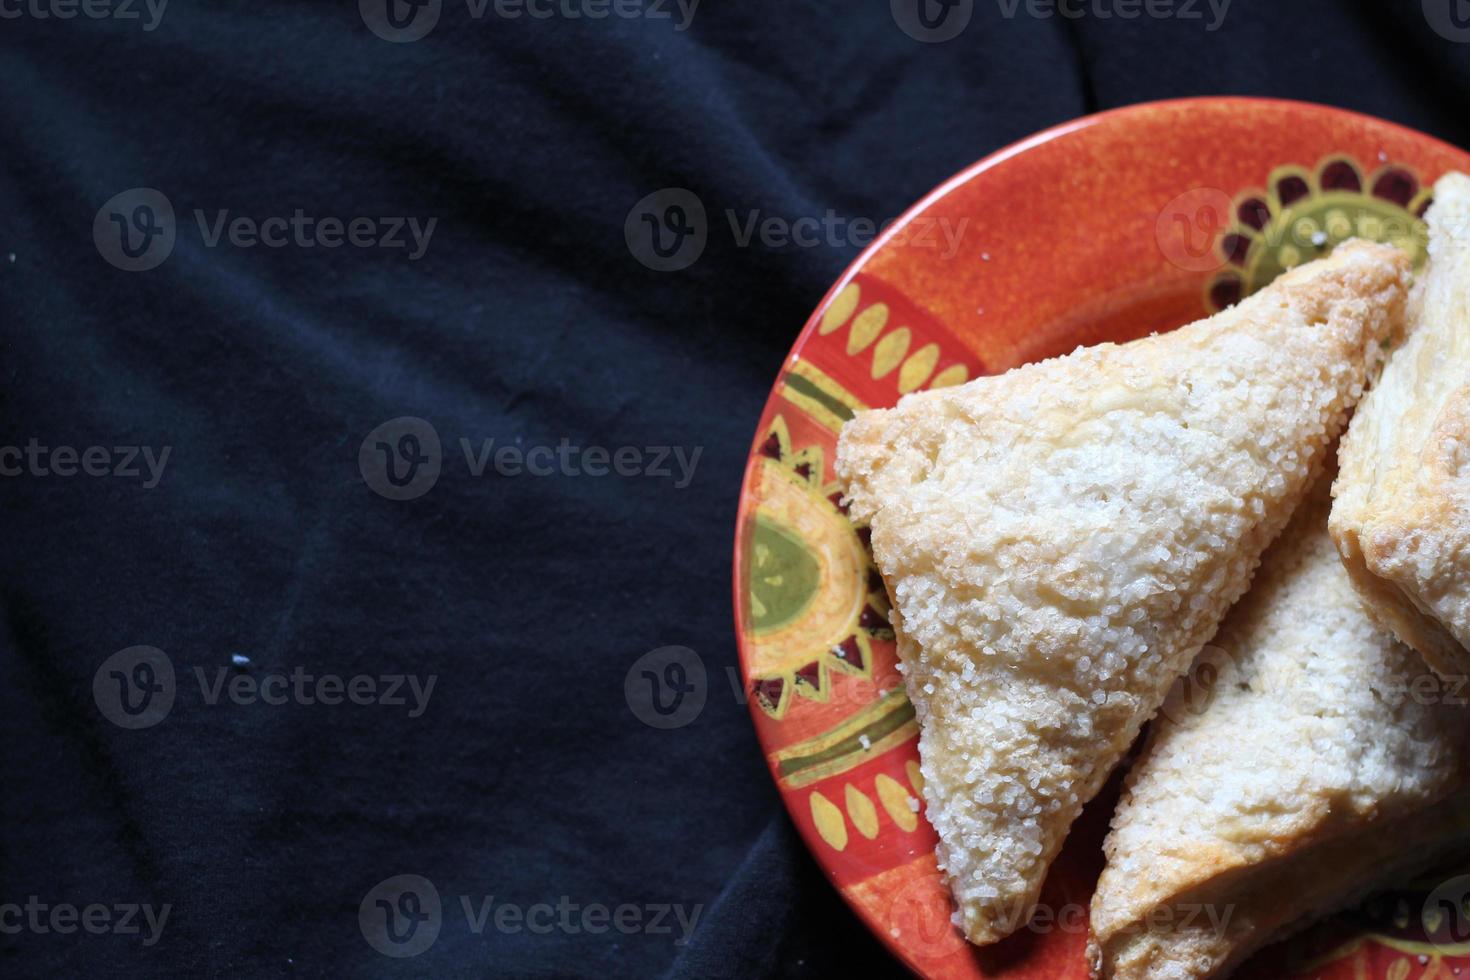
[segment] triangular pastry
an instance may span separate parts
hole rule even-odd
[[[1470,799],[1457,795],[1465,786],[1464,734],[1470,719],[1464,692],[1441,684],[1414,651],[1398,643],[1366,617],[1327,532],[1328,495],[1325,480],[1266,556],[1255,582],[1151,725],[1148,742],[1131,770],[1104,849],[1107,861],[1092,902],[1090,951],[1094,975],[1113,980],[1192,980],[1223,975],[1262,945],[1404,874],[1426,869],[1449,848],[1469,841]]]
[[[1470,674],[1470,488],[1470,177],[1455,172],[1437,182],[1428,221],[1430,226],[1430,261],[1413,298],[1407,343],[1391,357],[1380,381],[1364,400],[1344,440],[1331,527],[1341,553],[1374,618],[1420,652],[1435,670],[1446,676]]]
[[[1088,349],[954,388],[909,395],[895,409],[864,413],[843,428],[836,463],[856,521],[870,523],[874,556],[892,597],[907,688],[921,725],[920,752],[929,817],[939,836],[938,857],[957,901],[956,921],[973,943],[992,943],[1027,922],[1045,874],[1072,823],[1246,586],[1262,552],[1285,524],[1359,396],[1381,339],[1400,326],[1409,264],[1398,250],[1357,241],[1295,271],[1228,311],[1165,335]]]

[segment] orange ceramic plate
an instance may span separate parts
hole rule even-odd
[[[754,722],[774,779],[811,850],[852,907],[907,966],[932,977],[1083,978],[1087,904],[1102,861],[1099,847],[1116,789],[1108,789],[1081,818],[1049,878],[1042,901],[1049,914],[995,948],[972,949],[949,924],[949,901],[933,860],[935,836],[919,805],[916,724],[897,672],[884,589],[871,561],[865,529],[848,523],[831,468],[838,429],[858,409],[893,405],[905,392],[954,384],[1099,342],[1127,340],[1204,317],[1353,234],[1395,242],[1423,257],[1423,214],[1433,182],[1447,169],[1470,169],[1467,153],[1394,124],[1330,108],[1282,101],[1218,98],[1147,104],[1098,115],[1053,129],[1000,152],[951,179],[904,215],[835,284],[801,332],[761,416],[742,490],[734,554],[735,621]],[[1426,914],[1422,881],[1261,954],[1244,972],[1261,977],[1376,978],[1450,977],[1470,967],[1470,944],[1458,945],[1450,923]]]

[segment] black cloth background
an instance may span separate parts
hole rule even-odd
[[[1470,48],[1433,32],[1419,0],[1235,0],[1218,32],[1198,21],[1005,18],[986,0],[958,40],[924,45],[903,34],[881,0],[705,0],[685,32],[668,19],[471,19],[456,1],[423,41],[391,44],[373,35],[353,2],[172,2],[155,30],[122,20],[0,18],[0,446],[172,446],[162,480],[23,474],[0,478],[0,816],[0,902],[172,904],[160,942],[122,935],[0,934],[0,975],[27,976],[818,976],[899,969],[838,898],[792,832],[724,668],[737,664],[730,604],[730,553],[738,484],[758,413],[795,332],[858,247],[738,247],[722,215],[891,217],[955,171],[1015,139],[1091,111],[1162,97],[1225,93],[1285,96],[1365,110],[1470,146]],[[436,674],[438,685],[420,718],[390,707],[202,704],[193,668],[236,673]],[[535,445],[703,447],[691,485],[650,477],[470,477],[458,455],[458,437]],[[428,251],[414,262],[400,249],[204,246],[192,209],[240,215],[437,217]],[[506,903],[702,904],[694,935],[472,932],[453,922],[460,894]],[[430,419],[444,442],[445,470],[427,495],[400,503],[373,493],[358,471],[358,445],[375,426],[401,415]],[[444,897],[446,923],[435,945],[411,960],[380,956],[359,933],[358,905],[376,883],[400,873],[426,876]],[[637,200],[665,186],[694,190],[712,215],[708,249],[691,268],[664,274],[633,260],[623,222]],[[103,262],[91,232],[102,202],[135,186],[160,189],[178,212],[178,242],[164,265],[134,274]],[[126,731],[101,716],[91,685],[104,659],[135,644],[163,649],[179,671],[179,702],[159,726]],[[668,732],[643,725],[624,698],[624,676],[642,654],[670,644],[696,650],[710,674],[708,703],[694,723]]]

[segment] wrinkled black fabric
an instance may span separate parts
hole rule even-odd
[[[908,38],[880,0],[705,0],[685,32],[667,20],[472,19],[453,2],[428,38],[396,45],[371,34],[354,3],[172,2],[154,31],[125,20],[0,18],[0,445],[172,447],[161,479],[23,474],[1,478],[0,902],[172,904],[159,942],[115,934],[0,933],[4,976],[824,976],[899,970],[839,899],[790,827],[725,668],[735,665],[729,562],[739,479],[762,402],[798,327],[859,247],[739,246],[724,215],[891,217],[957,170],[1015,139],[1088,112],[1160,97],[1226,93],[1286,96],[1365,110],[1470,145],[1470,50],[1431,31],[1419,0],[1236,0],[1218,32],[1195,21],[1006,18],[986,0],[958,40],[929,46]],[[208,247],[194,212],[438,219],[427,249]],[[192,672],[259,677],[300,667],[317,674],[437,676],[421,716],[391,706],[203,703]],[[522,446],[701,447],[690,485],[653,477],[469,475],[459,438]],[[499,932],[454,925],[460,895],[523,907],[543,902],[703,906],[694,935]],[[706,253],[683,272],[654,272],[629,255],[623,223],[635,201],[665,186],[692,189],[712,216]],[[444,472],[425,496],[401,503],[373,493],[359,473],[358,448],[373,427],[402,415],[430,420],[444,443]],[[359,932],[358,905],[377,882],[405,873],[432,880],[446,904],[439,940],[412,960],[379,955]],[[159,189],[178,212],[178,243],[159,268],[131,274],[104,262],[91,233],[103,201],[137,186]],[[695,722],[670,732],[648,727],[628,708],[623,679],[638,657],[668,644],[696,650],[709,672],[709,701]],[[178,702],[158,726],[126,731],[100,714],[92,679],[109,655],[140,644],[162,649],[178,670]]]

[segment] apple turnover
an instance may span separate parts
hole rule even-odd
[[[1457,795],[1465,788],[1464,737],[1470,717],[1462,692],[1442,684],[1413,650],[1398,643],[1366,616],[1327,531],[1329,499],[1325,480],[1265,557],[1256,580],[1186,677],[1175,684],[1128,779],[1104,847],[1107,862],[1092,902],[1090,953],[1094,975],[1111,980],[1197,980],[1226,974],[1260,946],[1343,906],[1400,875],[1417,873],[1470,840],[1470,799]]]
[[[1296,269],[1236,307],[1176,331],[1120,345],[1103,345],[952,388],[909,395],[893,409],[865,412],[843,428],[835,461],[856,521],[870,523],[874,555],[891,597],[907,689],[917,712],[928,815],[939,835],[938,858],[957,902],[956,922],[973,943],[993,943],[1027,922],[1049,865],[1083,805],[1092,798],[1251,579],[1261,554],[1288,522],[1359,397],[1384,339],[1401,327],[1409,267],[1401,252],[1386,246],[1350,241],[1326,259]]]
[[[1420,653],[1444,677],[1470,674],[1470,487],[1470,176],[1452,172],[1435,185],[1434,203],[1427,215],[1430,228],[1429,262],[1411,302],[1408,341],[1392,355],[1379,382],[1363,401],[1342,444],[1331,529],[1346,566],[1375,619]]]

